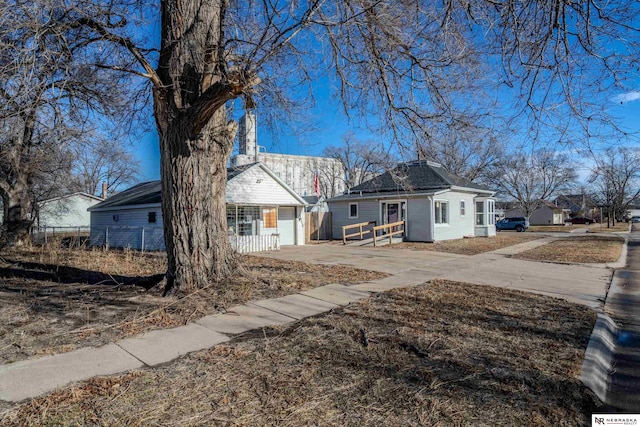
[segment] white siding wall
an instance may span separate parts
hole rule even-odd
[[[165,250],[161,207],[159,204],[143,208],[133,208],[118,210],[93,212],[91,216],[91,234],[90,239],[91,245],[99,246],[108,243],[110,247],[129,247],[135,249],[142,249],[143,241],[145,250]],[[148,223],[149,212],[156,212],[156,223]],[[118,221],[113,217],[117,215]]]
[[[63,198],[40,204],[39,225],[42,227],[77,227],[81,226],[86,227],[90,227],[90,213],[86,210],[101,201],[99,200],[81,195],[75,195]]]
[[[300,205],[299,201],[260,167],[253,167],[232,179],[227,183],[226,190],[226,202],[241,205],[264,205],[268,206],[283,205]]]
[[[433,197],[435,201],[447,201],[449,204],[449,220],[448,224],[435,224],[434,229],[434,240],[436,241],[462,238],[466,236],[474,236],[475,232],[475,213],[474,198],[476,194],[458,192],[451,191]],[[465,200],[466,210],[464,217],[460,215],[460,200]]]

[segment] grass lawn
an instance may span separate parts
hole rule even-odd
[[[385,248],[422,250],[452,253],[466,255],[474,255],[499,249],[505,247],[541,238],[543,236],[539,236],[523,233],[500,232],[494,237],[481,237],[458,239],[437,242],[433,243],[411,242],[404,242],[388,246],[382,246]]]
[[[573,225],[547,226],[531,225],[527,230],[527,232],[571,232],[572,230],[588,228],[592,225]]]
[[[620,256],[624,240],[621,236],[600,236],[586,235],[567,237],[533,249],[513,255],[513,258],[525,259],[539,261],[581,263],[604,263],[615,262]]]
[[[615,226],[611,225],[608,228],[606,222],[602,223],[594,224],[589,227],[589,232],[597,233],[614,232],[625,232],[629,231],[629,223],[623,222],[616,222]]]
[[[248,333],[213,349],[195,353],[164,366],[80,383],[13,407],[7,407],[2,422],[12,425],[128,425],[314,426],[523,425],[587,425],[598,403],[577,379],[595,316],[593,310],[554,298],[497,288],[436,280],[428,286],[391,291],[324,315],[303,320],[290,326]]]
[[[132,284],[142,277],[164,273],[167,257],[163,254],[142,254],[130,251],[76,250],[59,250],[49,247],[45,248],[0,253],[0,365],[39,355],[64,352],[83,346],[96,346],[153,329],[183,325],[206,315],[218,313],[228,307],[254,299],[278,297],[330,283],[352,284],[386,276],[386,274],[340,266],[324,266],[250,256],[242,257],[246,273],[228,281],[213,284],[210,288],[179,297],[163,298],[160,286],[149,290]]]

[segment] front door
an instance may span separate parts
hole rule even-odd
[[[390,202],[388,203],[382,203],[382,216],[383,224],[388,224],[392,223],[406,220],[406,202]],[[397,231],[399,227],[393,227],[393,231]]]

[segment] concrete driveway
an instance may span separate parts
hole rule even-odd
[[[392,274],[400,281],[404,277],[421,278],[425,281],[440,278],[477,284],[490,285],[532,292],[556,297],[595,308],[601,307],[611,280],[612,271],[604,266],[592,265],[568,265],[528,261],[509,258],[509,253],[519,252],[501,250],[491,253],[469,256],[435,252],[399,249],[347,246],[336,244],[310,244],[305,246],[286,246],[277,252],[259,253],[260,256],[330,265],[345,265]],[[522,245],[522,250],[528,249],[527,245]]]

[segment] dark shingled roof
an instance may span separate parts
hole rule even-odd
[[[395,168],[350,189],[350,193],[335,197],[329,201],[358,198],[365,195],[391,193],[395,194],[404,193],[430,192],[448,189],[454,186],[483,191],[494,191],[488,187],[475,183],[465,178],[450,174],[440,164],[424,161],[416,161],[400,164]]]
[[[161,182],[158,180],[138,184],[120,193],[116,194],[97,204],[89,209],[94,210],[106,208],[126,206],[136,205],[157,204],[161,203]],[[256,164],[254,163],[227,169],[227,181],[231,180],[241,173]]]

